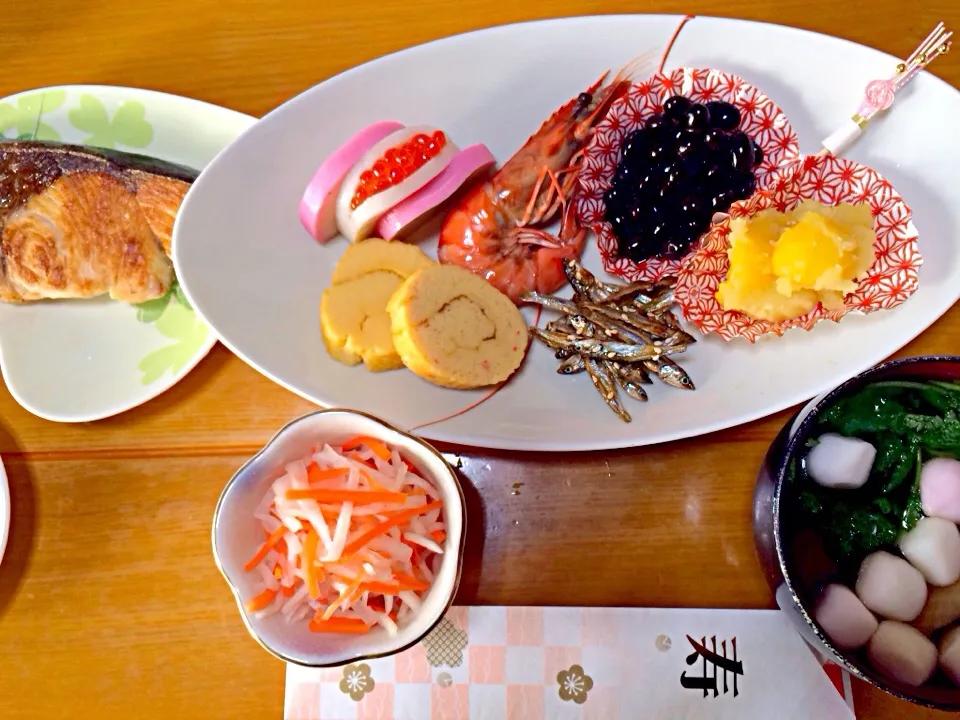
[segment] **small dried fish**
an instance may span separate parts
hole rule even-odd
[[[574,291],[573,297],[567,299],[536,293],[526,293],[521,299],[558,313],[559,317],[547,323],[544,329],[530,327],[530,333],[556,352],[558,374],[571,375],[586,372],[595,388],[613,412],[627,423],[633,419],[621,402],[620,390],[636,402],[649,399],[644,385],[652,384],[654,375],[664,383],[680,389],[694,390],[694,384],[684,369],[669,357],[684,352],[697,339],[685,331],[671,308],[674,302],[674,278],[664,278],[657,282],[637,282],[621,284],[603,282],[574,260],[566,260],[563,269]]]
[[[695,390],[695,386],[692,380],[683,368],[668,358],[662,357],[655,360],[643,361],[643,365],[650,371],[656,374],[660,380],[673,387],[686,390]]]
[[[662,337],[670,334],[671,328],[662,322],[648,317],[629,309],[623,308],[617,305],[606,306],[588,302],[584,304],[584,308],[631,325],[638,330],[653,336]]]
[[[607,293],[601,302],[608,303],[615,303],[632,300],[641,293],[648,293],[658,287],[649,281],[638,281],[618,288],[611,292]]]
[[[574,300],[567,300],[545,295],[535,292],[528,292],[521,295],[519,299],[523,302],[539,305],[547,309],[566,314],[574,314],[580,312]]]
[[[585,362],[583,356],[575,354],[572,354],[563,360],[558,366],[557,371],[560,374],[568,375],[575,374],[585,371]]]
[[[603,363],[593,358],[587,358],[585,362],[587,372],[593,382],[594,386],[604,399],[609,407],[625,422],[632,422],[632,417],[620,402],[617,390],[617,383]]]
[[[647,298],[645,302],[639,302],[636,297],[633,301],[634,305],[645,312],[650,313],[658,313],[663,311],[670,307],[674,302],[675,298],[673,287],[669,287]]]
[[[570,258],[563,262],[564,271],[568,281],[576,294],[587,296],[595,289],[598,283],[596,277],[574,259]]]
[[[618,374],[631,383],[640,384],[652,384],[653,381],[647,369],[641,364],[618,364]]]
[[[610,374],[614,377],[626,394],[633,399],[639,401],[646,401],[648,397],[645,391],[639,384],[632,381],[625,376],[623,372],[624,366],[617,363],[612,363],[608,361],[604,361],[605,366]]]
[[[553,330],[560,332],[573,332],[573,327],[570,323],[568,315],[561,315],[560,317],[545,324],[546,329]]]
[[[632,382],[624,379],[623,377],[618,376],[617,379],[620,385],[626,394],[633,399],[639,401],[647,401],[648,397],[647,394],[641,385]]]
[[[582,338],[574,335],[567,335],[532,327],[530,333],[555,349],[571,349],[575,352],[593,358],[615,360],[622,362],[635,362],[658,359],[665,354],[682,352],[686,347],[678,346],[670,348],[644,344],[634,344],[611,341],[604,341],[586,337]]]

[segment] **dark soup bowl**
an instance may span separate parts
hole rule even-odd
[[[811,401],[785,425],[770,447],[759,474],[754,503],[754,530],[759,559],[780,605],[812,647],[859,678],[903,700],[943,710],[960,710],[960,688],[939,663],[925,682],[916,684],[929,667],[933,650],[917,633],[884,616],[894,614],[930,640],[938,651],[945,635],[960,624],[960,583],[952,585],[955,594],[925,583],[932,575],[907,547],[918,568],[908,567],[898,540],[923,518],[919,496],[920,468],[931,459],[945,455],[960,459],[960,449],[952,444],[958,436],[938,434],[946,424],[956,432],[960,416],[960,356],[920,356],[890,361],[866,371]],[[807,463],[807,456],[826,432],[869,441],[878,451],[871,462],[869,451],[848,477],[863,477],[868,466],[871,475],[861,488],[825,487],[813,481],[808,468],[816,464],[821,481],[843,462],[824,446],[819,457],[838,461],[825,464]],[[930,599],[951,595],[956,605],[956,618],[947,623],[951,610],[930,623]],[[917,651],[914,671],[891,670],[890,659],[910,644]],[[857,583],[863,558],[877,551],[889,573],[874,567],[867,582]],[[890,610],[887,599],[906,587],[901,608]],[[951,536],[954,530],[941,519],[925,524]],[[926,584],[926,601],[918,619],[911,618],[922,596],[920,580]],[[834,602],[827,613],[823,592],[830,585]],[[893,569],[908,576],[902,586],[892,581]],[[872,613],[884,635],[874,635]],[[862,451],[867,445],[846,443],[846,447]],[[896,585],[897,592],[876,592]],[[835,639],[846,635],[842,647]],[[954,556],[944,551],[937,558]],[[877,668],[886,663],[886,673]]]

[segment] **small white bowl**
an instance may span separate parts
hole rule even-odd
[[[307,667],[332,667],[400,652],[417,643],[433,629],[451,605],[459,583],[465,530],[465,503],[457,475],[437,450],[425,442],[362,412],[340,409],[315,411],[288,423],[234,475],[223,490],[214,514],[212,534],[213,554],[217,565],[233,592],[244,623],[251,634],[268,652],[287,662]],[[378,626],[365,635],[320,634],[309,631],[306,621],[289,623],[279,612],[259,620],[245,612],[244,601],[254,595],[259,576],[244,571],[243,566],[263,541],[262,529],[253,514],[273,481],[282,474],[287,463],[305,457],[320,443],[338,444],[358,435],[370,436],[397,448],[440,492],[446,529],[444,552],[435,580],[424,596],[421,608],[399,628],[394,637]]]

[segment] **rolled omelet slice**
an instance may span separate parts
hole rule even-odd
[[[504,381],[518,368],[526,352],[528,336],[525,320],[518,309],[509,298],[480,277],[459,266],[438,264],[419,270],[404,281],[390,299],[387,309],[390,316],[394,346],[404,364],[417,375],[437,385],[461,389],[483,387]]]
[[[328,352],[336,360],[349,366],[362,362],[369,371],[382,371],[404,367],[393,345],[390,318],[386,311],[387,303],[403,281],[420,269],[434,265],[433,261],[415,246],[378,239],[369,239],[349,246],[340,259],[332,274],[332,283],[323,293],[320,305],[321,332]]]

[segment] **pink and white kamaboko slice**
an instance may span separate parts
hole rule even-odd
[[[459,148],[447,139],[441,130],[425,126],[416,126],[398,130],[384,138],[367,151],[348,173],[344,180],[337,201],[336,216],[338,229],[352,243],[369,236],[385,213],[435,178],[459,152]]]
[[[447,200],[474,176],[496,164],[496,159],[484,144],[475,144],[463,149],[435,178],[390,210],[382,217],[377,226],[377,235],[384,239],[390,240],[417,223],[422,218]]]
[[[403,128],[403,124],[392,121],[382,121],[370,125],[356,133],[339,148],[323,161],[311,179],[301,199],[299,207],[299,217],[306,230],[319,242],[326,242],[338,234],[336,219],[336,203],[344,179],[350,171],[373,146],[381,140]]]

